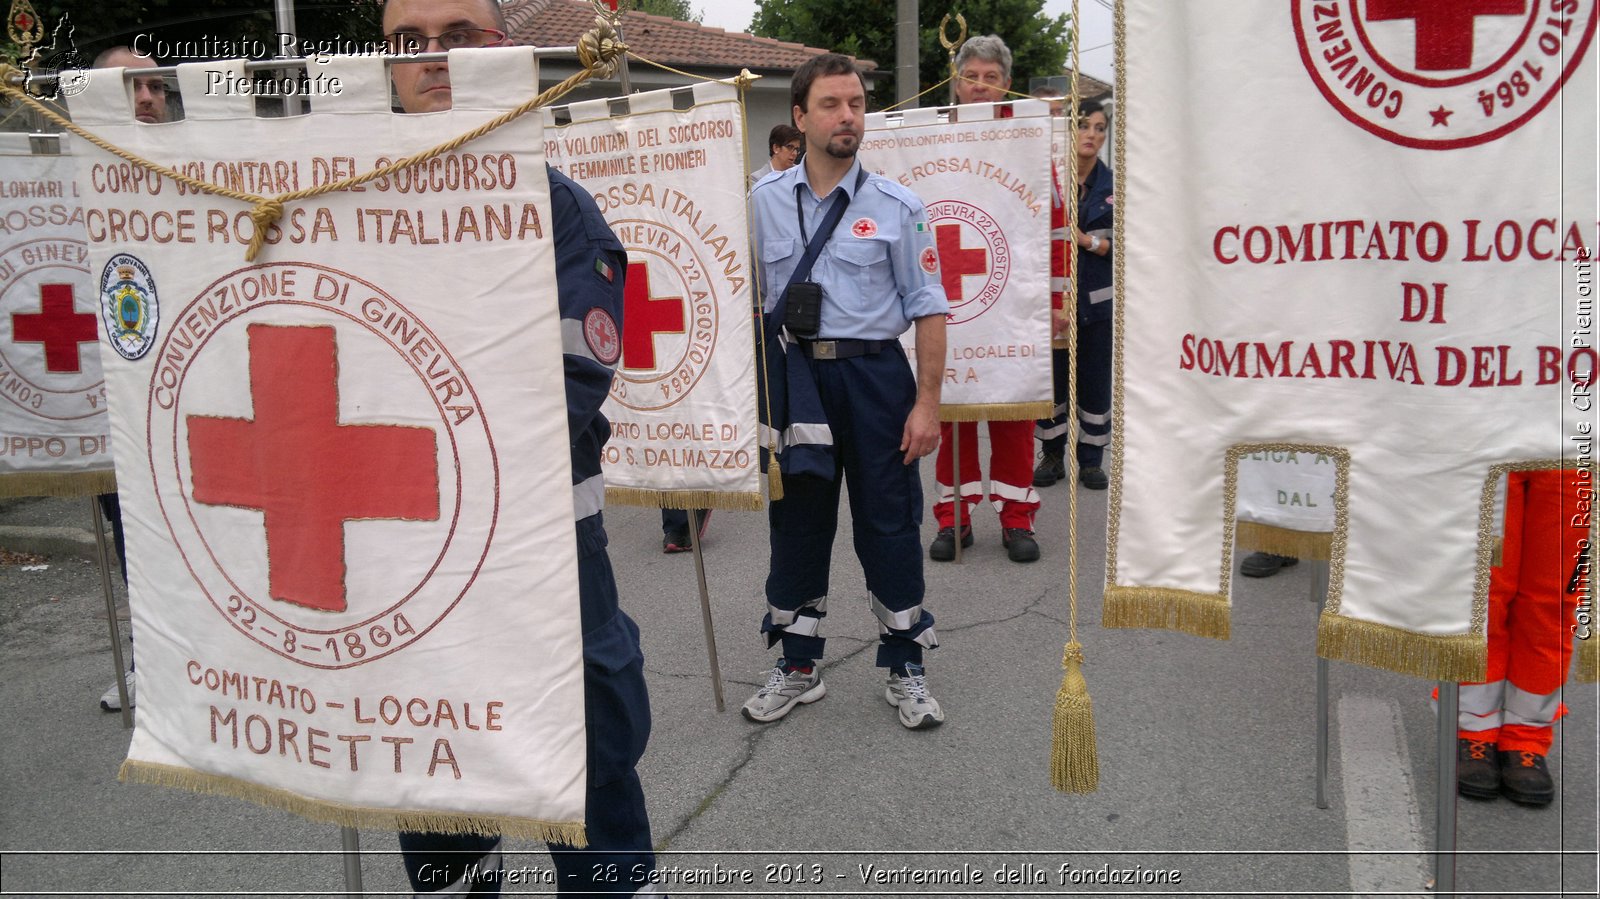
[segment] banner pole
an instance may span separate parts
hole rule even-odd
[[[1316,807],[1320,809],[1328,809],[1327,786],[1329,762],[1330,728],[1329,661],[1319,656],[1316,660],[1316,793],[1315,797]],[[1329,581],[1329,561],[1310,560],[1311,585],[1310,594],[1318,615],[1326,601]]]
[[[688,509],[690,532],[693,536],[691,544],[697,577],[702,617],[716,711],[722,713],[725,709],[722,681],[714,632],[712,615],[701,547],[701,509]]]
[[[953,422],[951,427],[952,465],[952,482],[954,494],[954,552],[953,563],[962,564],[962,524],[964,505],[963,486],[961,479],[960,450],[960,422]]]
[[[109,555],[104,532],[105,521],[101,512],[98,496],[90,495],[88,499],[92,512],[94,533],[96,541],[96,559],[99,569],[108,618],[108,625],[122,720],[125,729],[131,729],[133,725],[130,700],[126,678],[127,671],[122,654],[120,629],[118,624],[113,587],[109,575]]]
[[[361,866],[359,832],[354,827],[340,827],[341,845],[343,852],[343,869],[345,884],[345,895],[358,898],[364,896]]]
[[[1438,686],[1436,815],[1435,872],[1433,889],[1436,896],[1447,897],[1455,895],[1455,856],[1457,837],[1456,803],[1457,799],[1456,738],[1458,728],[1459,684],[1452,682],[1440,682]]]

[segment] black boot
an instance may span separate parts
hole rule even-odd
[[[1485,800],[1497,798],[1500,794],[1501,779],[1497,751],[1494,742],[1458,737],[1457,770],[1458,793],[1465,797]]]
[[[1554,785],[1544,756],[1531,751],[1500,751],[1500,770],[1501,792],[1508,798],[1517,803],[1532,806],[1545,806],[1550,804],[1554,797]]]

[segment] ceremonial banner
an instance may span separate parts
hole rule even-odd
[[[1576,528],[1592,531],[1594,340],[1592,256],[1596,238],[1595,0],[1482,3],[1167,2],[1128,0],[1118,22],[1127,46],[1118,95],[1119,195],[1116,428],[1105,622],[1115,626],[1157,626],[1223,638],[1229,631],[1229,582],[1241,460],[1254,453],[1288,453],[1335,468],[1329,597],[1319,629],[1319,654],[1439,680],[1482,679],[1494,488],[1507,469],[1569,468]],[[1590,639],[1580,654],[1590,676],[1600,655]],[[1239,126],[1223,140],[1214,131],[1220,120]],[[1593,611],[1587,591],[1579,621]]]
[[[35,154],[26,134],[0,134],[0,496],[85,495],[114,492],[116,485],[107,430],[106,397],[98,350],[97,314],[88,268],[88,252],[71,157],[64,156],[65,140],[44,138],[40,146],[49,153]]]
[[[736,87],[704,82],[692,87],[693,106],[675,110],[673,90],[627,96],[627,114],[612,115],[614,100],[594,100],[546,111],[548,159],[590,192],[629,254],[625,305],[617,371],[604,412],[613,427],[603,460],[609,502],[682,509],[760,509],[761,497],[755,387],[752,289],[743,155],[744,127]]]
[[[138,637],[139,710],[124,778],[237,796],[345,826],[497,832],[582,843],[585,790],[584,698],[563,353],[551,229],[579,225],[551,220],[540,117],[535,112],[457,148],[362,185],[288,202],[253,263],[244,259],[254,228],[250,205],[193,188],[90,147],[79,156],[79,176],[99,305],[111,324],[104,341],[127,535],[133,625]],[[187,121],[153,125],[132,122],[120,70],[97,71],[73,104],[76,121],[113,144],[206,183],[269,196],[336,182],[454,139],[531,96],[538,83],[531,49],[452,53],[453,111],[411,116],[392,114],[382,58],[339,58],[315,65],[324,84],[308,116],[254,119],[252,99],[224,88],[248,80],[239,61],[178,66]]]
[[[1288,450],[1255,451],[1239,458],[1236,515],[1237,519],[1236,548],[1242,552],[1261,551],[1302,558],[1328,560],[1332,532],[1335,526],[1333,510],[1338,468],[1333,457],[1322,453]]]
[[[950,305],[941,416],[946,421],[1035,419],[1052,415],[1050,273],[1051,125],[1045,101],[1025,100],[1007,104],[979,104],[956,107],[959,122],[947,121],[950,109],[918,109],[899,114],[869,113],[862,148],[863,165],[908,187],[924,201],[937,246],[937,258],[923,261],[928,272],[939,270]],[[1010,117],[998,117],[1001,109],[1013,110]]]

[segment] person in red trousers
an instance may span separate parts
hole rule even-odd
[[[1552,802],[1556,790],[1545,760],[1552,743],[1552,724],[1567,712],[1560,698],[1569,667],[1579,582],[1589,551],[1587,514],[1576,517],[1578,490],[1592,491],[1591,475],[1581,469],[1511,472],[1508,477],[1502,564],[1491,572],[1487,621],[1487,662],[1485,682],[1460,685],[1457,780],[1460,795],[1489,800],[1501,795],[1524,805],[1543,806]]]

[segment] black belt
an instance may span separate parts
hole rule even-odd
[[[823,360],[839,360],[880,353],[894,342],[885,340],[835,339],[810,340],[802,339],[798,342],[803,352],[812,359]]]

